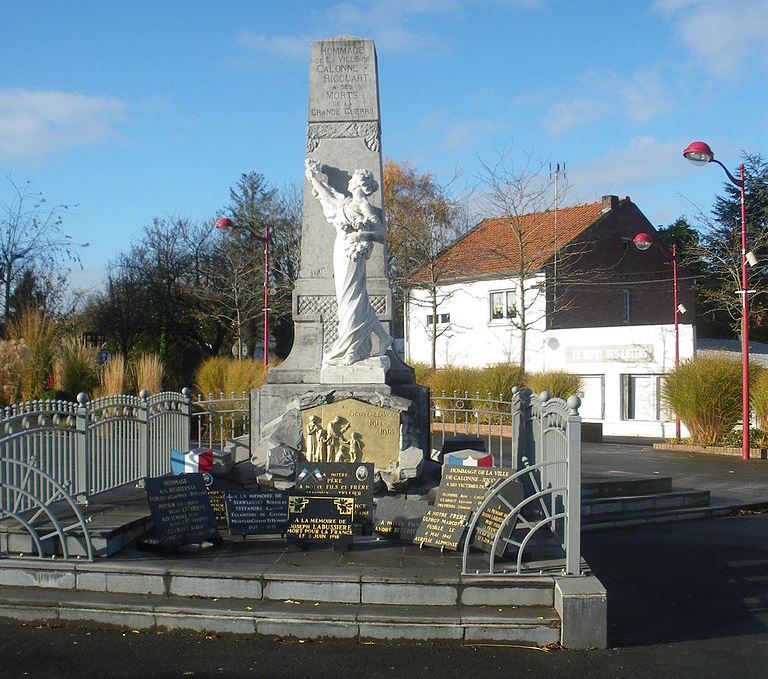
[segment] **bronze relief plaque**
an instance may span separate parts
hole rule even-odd
[[[308,409],[302,412],[302,428],[305,456],[309,462],[324,463],[349,463],[370,462],[378,469],[386,469],[389,464],[398,460],[400,451],[400,412],[350,398]]]

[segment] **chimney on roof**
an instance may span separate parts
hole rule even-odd
[[[607,212],[614,208],[618,206],[619,200],[618,196],[614,195],[603,195],[602,198],[602,212]]]

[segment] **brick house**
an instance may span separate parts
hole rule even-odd
[[[671,436],[675,424],[660,402],[661,377],[674,366],[674,293],[670,252],[655,239],[651,248],[641,252],[632,243],[637,233],[657,234],[653,226],[629,197],[604,196],[602,201],[524,215],[516,219],[498,218],[483,221],[441,253],[431,270],[424,269],[412,277],[405,299],[404,351],[407,362],[431,362],[433,342],[437,367],[452,365],[480,366],[500,362],[519,362],[524,330],[526,371],[562,369],[583,376],[583,419],[602,422],[605,435]],[[695,302],[690,278],[680,270],[677,301],[686,307],[688,313],[678,315],[680,359],[694,356]]]

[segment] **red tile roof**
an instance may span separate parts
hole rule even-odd
[[[443,279],[487,278],[497,274],[506,275],[519,271],[521,258],[517,232],[522,231],[525,269],[532,272],[542,266],[553,256],[554,252],[571,242],[604,215],[602,202],[596,202],[557,209],[557,238],[555,239],[555,212],[551,210],[523,215],[519,217],[503,217],[488,219],[483,221],[441,253],[435,263]],[[417,283],[428,280],[426,269],[421,269],[412,276],[410,282]]]

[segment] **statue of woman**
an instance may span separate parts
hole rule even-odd
[[[381,323],[370,303],[366,287],[366,262],[371,253],[373,242],[384,243],[386,234],[380,220],[368,202],[367,197],[377,190],[378,186],[370,170],[356,169],[353,173],[348,185],[350,197],[340,193],[319,178],[320,168],[318,161],[307,158],[305,166],[305,174],[312,186],[314,195],[319,201],[326,219],[336,230],[333,256],[334,278],[338,319],[338,338],[324,360],[329,365],[349,365],[372,356],[371,334],[376,334],[379,339],[379,355],[384,355],[392,344],[392,339]]]

